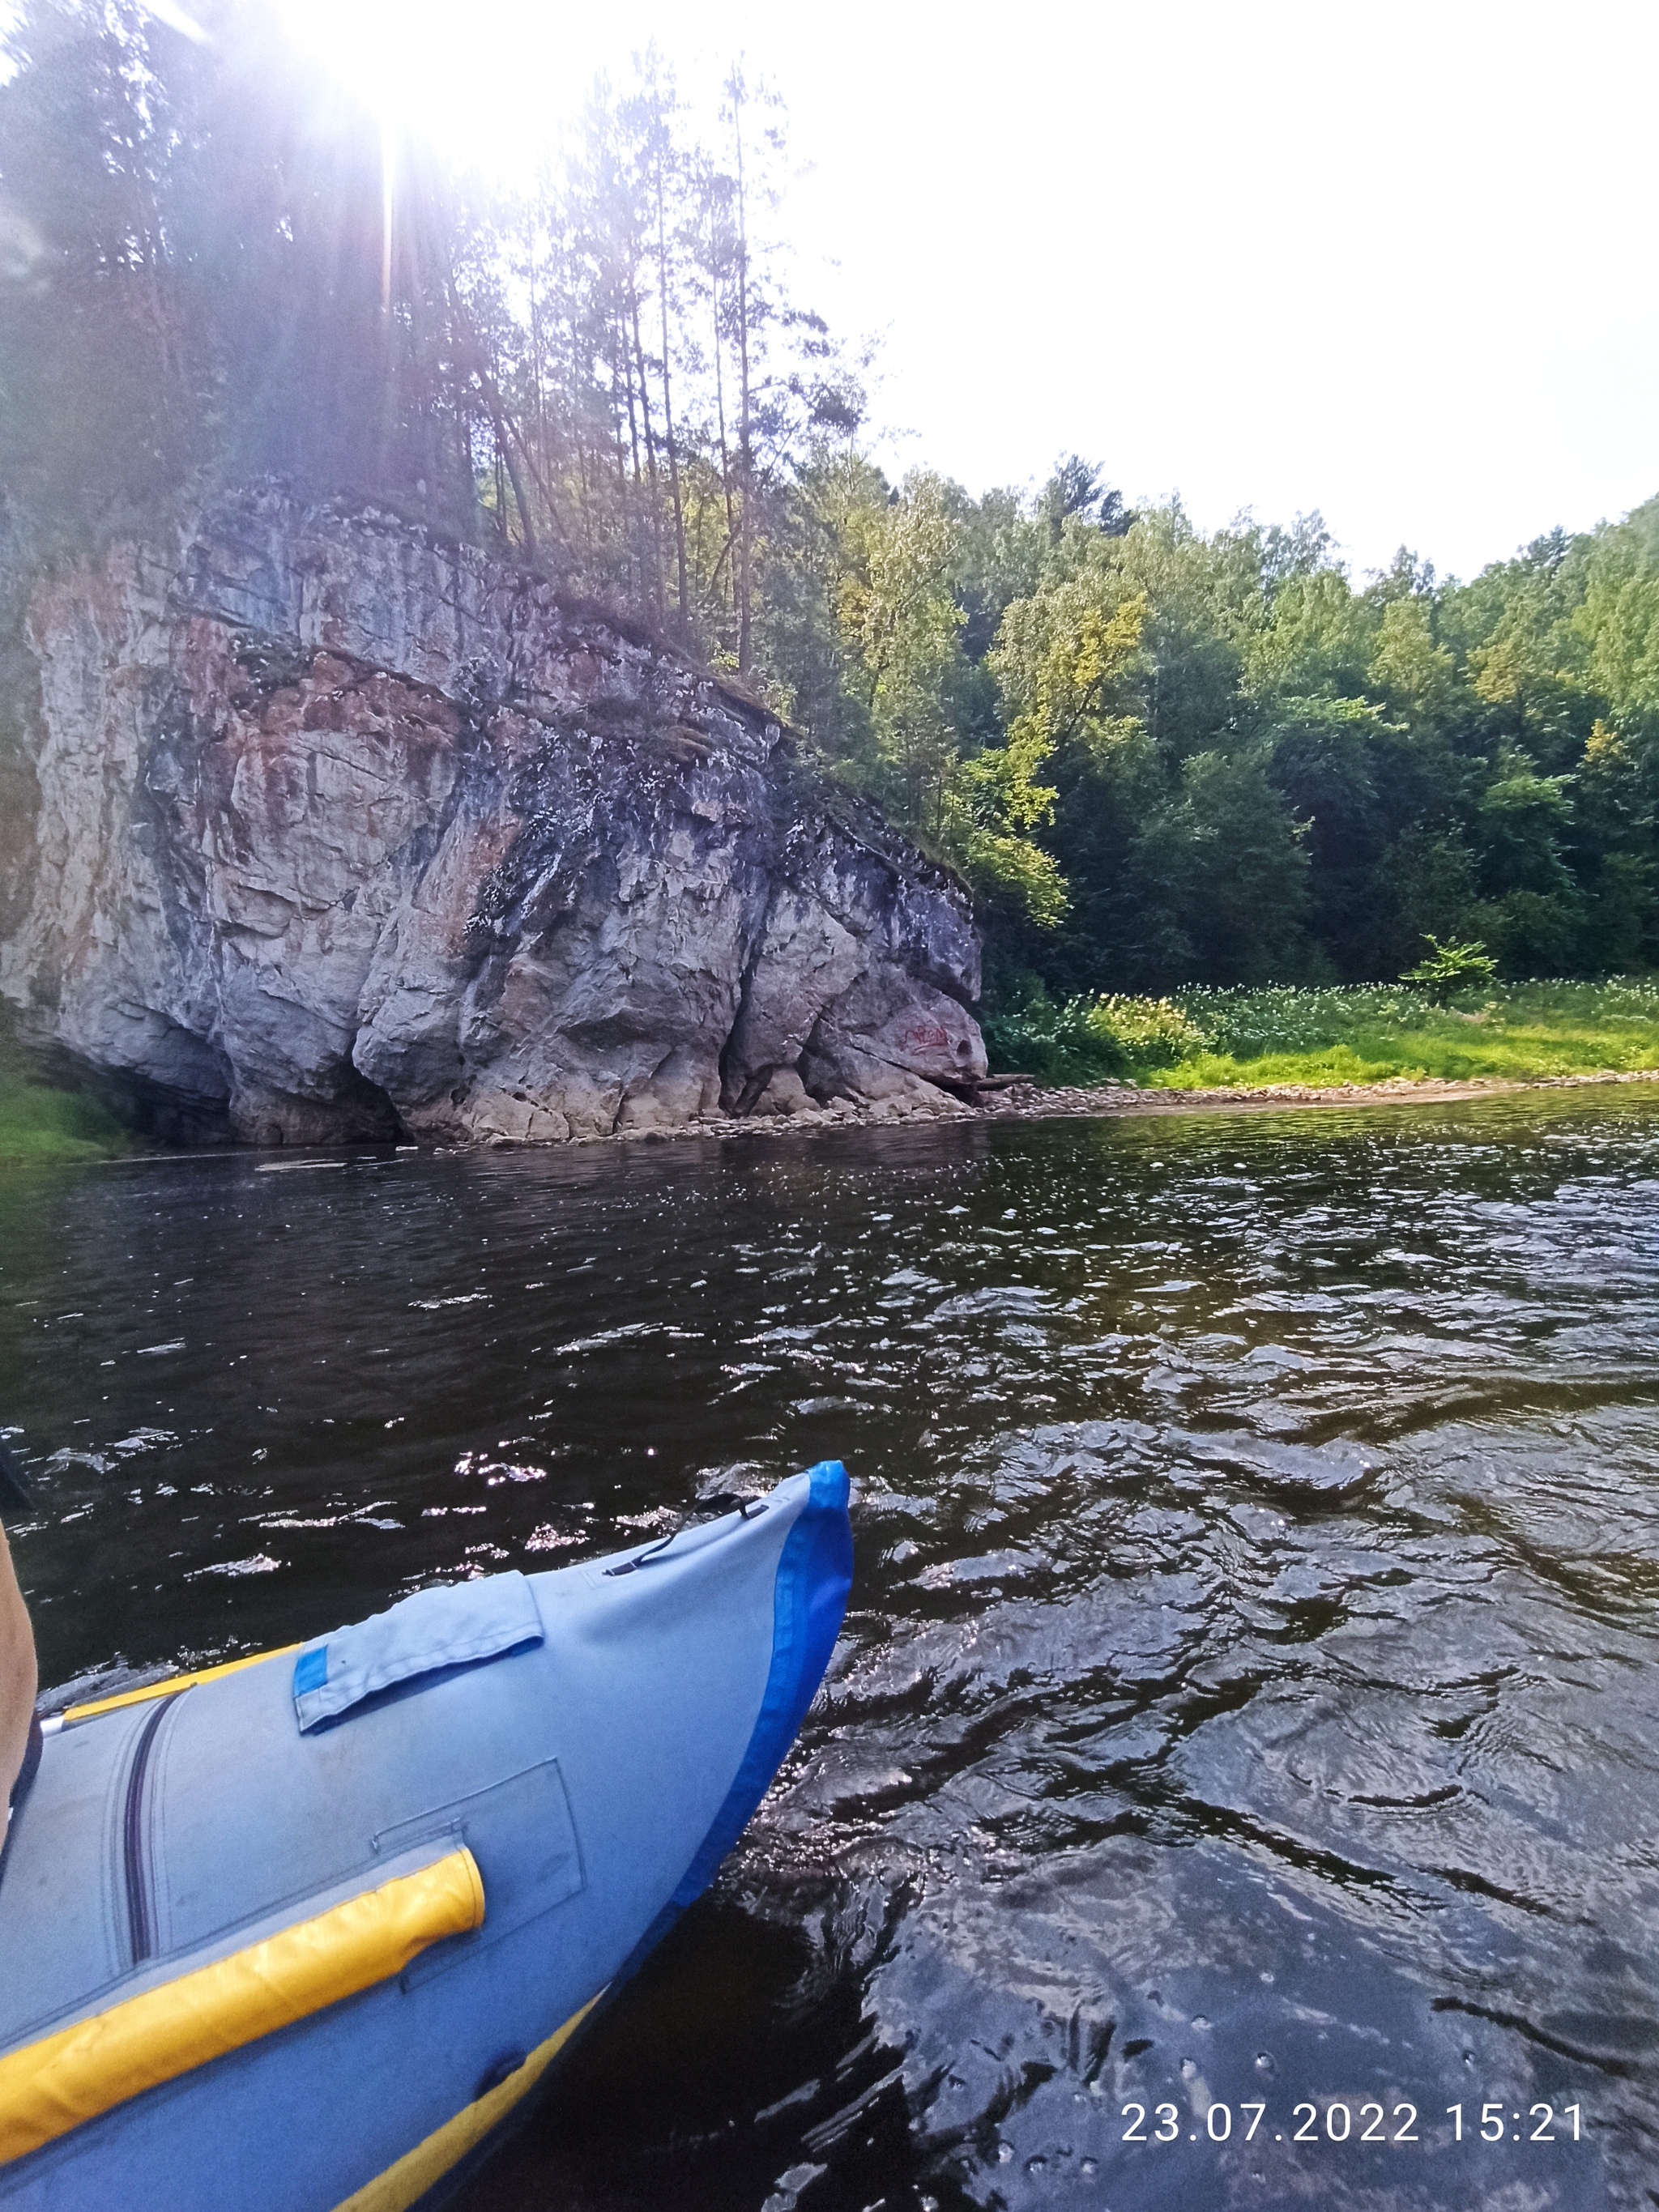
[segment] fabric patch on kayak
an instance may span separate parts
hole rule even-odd
[[[575,1897],[586,1887],[584,1868],[564,1779],[557,1759],[549,1759],[464,1797],[413,1815],[374,1835],[371,1845],[377,1857],[402,1856],[416,1847],[466,1844],[489,1869],[489,1915],[483,1929],[466,1945],[415,1964],[404,1979],[407,1987],[462,1963],[473,1951],[514,1936],[526,1923]]]
[[[509,1571],[475,1582],[420,1591],[390,1608],[301,1651],[295,1663],[292,1695],[301,1733],[338,1718],[377,1693],[440,1671],[492,1659],[541,1642],[544,1632],[531,1587],[522,1573]]]

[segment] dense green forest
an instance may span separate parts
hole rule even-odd
[[[621,87],[597,87],[580,131],[533,191],[509,199],[451,173],[301,64],[258,7],[208,6],[195,38],[122,0],[32,0],[9,40],[0,118],[0,491],[46,550],[144,525],[226,484],[274,475],[305,492],[366,501],[526,562],[738,674],[792,722],[827,775],[862,790],[973,884],[988,932],[992,996],[1393,977],[1435,936],[1484,940],[1510,976],[1637,971],[1659,962],[1659,503],[1582,536],[1553,531],[1467,584],[1446,581],[1403,549],[1387,574],[1355,584],[1316,516],[1203,532],[1174,502],[1130,511],[1103,469],[1068,458],[1038,493],[968,491],[923,470],[895,484],[872,462],[859,364],[790,294],[777,246],[782,115],[734,69],[719,113],[694,123],[654,57]],[[975,314],[1003,309],[963,303],[964,376]]]

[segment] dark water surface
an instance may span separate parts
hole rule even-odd
[[[1607,1095],[1451,1108],[850,1133],[807,1141],[520,1155],[374,1155],[312,1167],[254,1156],[155,1161],[0,1180],[0,1414],[39,1480],[40,1516],[15,1531],[49,1681],[212,1659],[319,1632],[439,1576],[565,1562],[670,1526],[689,1501],[843,1455],[862,1486],[854,1613],[801,1746],[740,1852],[464,2201],[559,2212],[861,2212],[861,2207],[1567,2207],[1659,2203],[1659,1122],[1651,1102]]]

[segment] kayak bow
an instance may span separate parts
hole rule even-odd
[[[0,2201],[38,2212],[125,2206],[205,2212],[404,2212],[455,2172],[535,2085],[602,1994],[625,1978],[714,1875],[793,1741],[838,1635],[852,1571],[846,1474],[827,1462],[740,1510],[647,1548],[530,1577],[514,1572],[427,1590],[328,1638],[70,1710],[47,1740],[31,1792],[17,1813],[0,1888]]]

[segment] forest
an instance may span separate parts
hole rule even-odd
[[[921,467],[895,482],[876,463],[866,361],[796,298],[784,246],[785,116],[734,66],[716,113],[693,114],[654,54],[592,94],[580,128],[532,188],[513,195],[453,172],[302,63],[265,11],[224,0],[166,21],[125,0],[29,0],[8,40],[0,101],[0,499],[36,557],[149,526],[225,485],[275,477],[307,495],[368,503],[538,568],[565,591],[623,612],[748,686],[790,724],[823,778],[862,793],[971,884],[987,936],[988,1004],[1203,986],[1389,981],[1437,940],[1480,941],[1509,978],[1641,973],[1659,962],[1659,499],[1577,536],[1556,528],[1464,583],[1402,549],[1387,572],[1355,580],[1317,515],[1201,530],[1174,500],[1131,506],[1103,464],[1065,456],[1042,488],[969,491]]]

